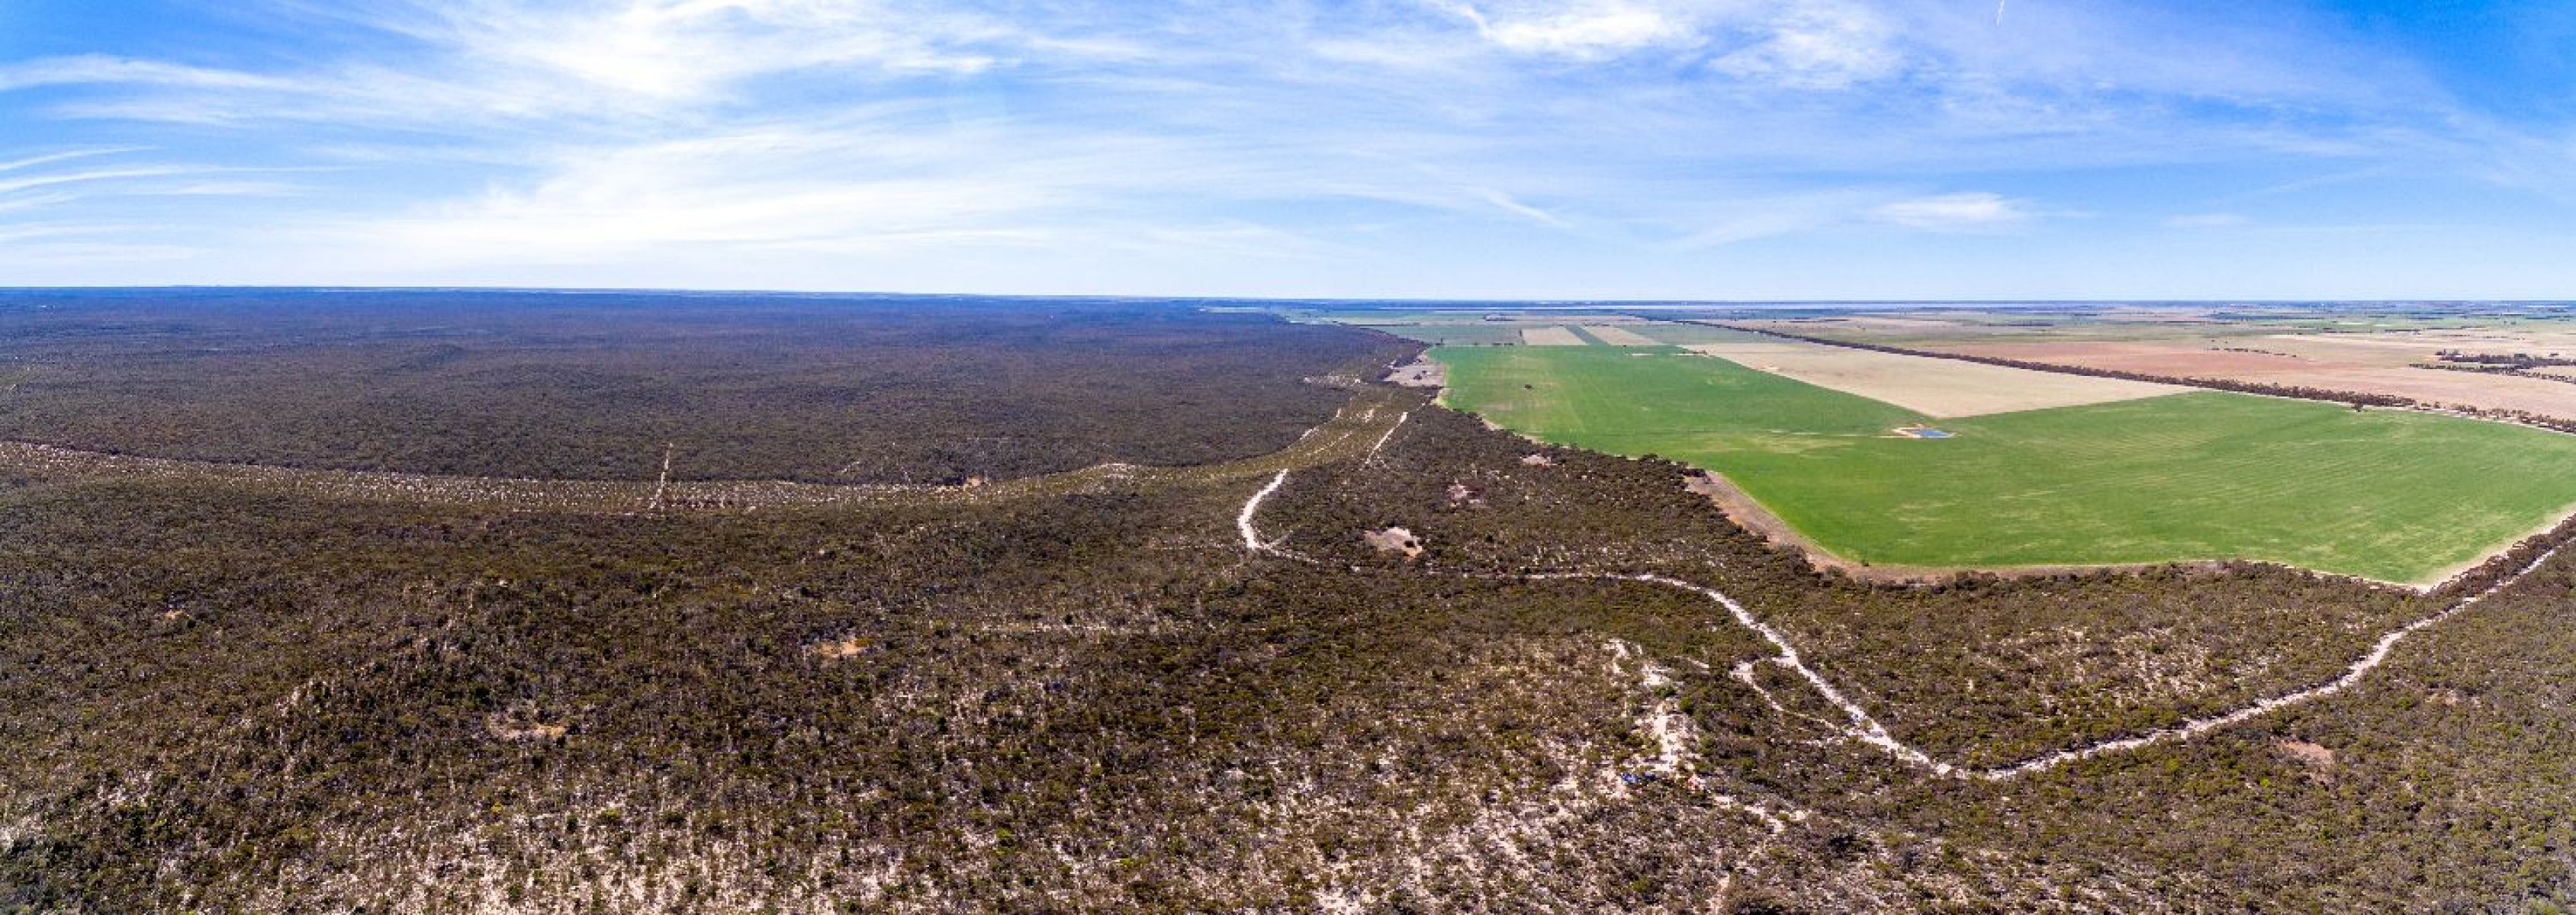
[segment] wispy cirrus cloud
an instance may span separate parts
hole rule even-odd
[[[1869,213],[1875,221],[1916,229],[1936,231],[1988,231],[2027,222],[2034,217],[2027,201],[2013,199],[1989,192],[1965,192],[1890,202],[1873,208]]]
[[[79,55],[38,59],[0,65],[0,92],[50,86],[112,84],[237,90],[291,88],[293,82],[255,74],[153,61],[128,59],[102,55]]]

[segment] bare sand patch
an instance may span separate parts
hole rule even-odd
[[[806,649],[809,654],[828,660],[848,658],[864,654],[871,646],[870,640],[854,636],[836,640],[811,644]]]
[[[2131,400],[2182,392],[2188,388],[2116,379],[2096,378],[1781,340],[1697,345],[1687,349],[1796,380],[1900,406],[1933,417],[1959,417]]]
[[[1417,559],[1424,551],[1421,539],[1406,528],[1397,526],[1362,533],[1363,540],[1369,545],[1382,552],[1402,553],[1407,560]]]
[[[1613,346],[1663,346],[1660,342],[1623,327],[1606,325],[1587,324],[1582,326],[1583,330],[1604,343]]]
[[[486,733],[496,738],[513,741],[558,739],[565,736],[569,729],[567,725],[543,720],[533,708],[522,705],[488,714],[484,722]]]
[[[1520,331],[1524,345],[1537,346],[1585,346],[1590,345],[1566,326],[1545,326],[1523,327]]]
[[[2308,764],[2320,766],[2333,766],[2336,761],[2336,754],[2332,749],[2312,742],[2292,740],[2280,740],[2276,745],[2288,755]]]
[[[1429,358],[1426,354],[1393,369],[1387,380],[1399,386],[1423,388],[1440,388],[1446,385],[1446,365]]]
[[[2363,359],[2333,359],[2212,349],[2182,344],[2065,342],[2061,343],[2002,343],[1943,346],[1943,352],[2180,377],[2224,379],[2406,397],[2427,405],[2517,410],[2564,419],[2576,419],[2576,386],[2552,379],[2489,373],[2414,368]],[[2323,344],[2309,338],[2301,340],[2265,340],[2264,347],[2295,347],[2322,353],[2321,347],[2355,344],[2350,340]],[[2423,345],[2424,354],[2450,345],[2429,339]],[[2375,348],[2378,344],[2362,344],[2350,348]]]

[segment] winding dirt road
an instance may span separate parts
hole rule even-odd
[[[1943,777],[2000,782],[2052,769],[2069,763],[2193,738],[2289,707],[2325,698],[2355,686],[2385,662],[2395,647],[2413,634],[2462,613],[2488,597],[2522,580],[2559,553],[2553,547],[2487,588],[2378,638],[2372,649],[2331,680],[2307,688],[2262,699],[2229,712],[2131,736],[2107,739],[1990,768],[1973,768],[1946,762],[1894,737],[1871,714],[1804,661],[1795,645],[1739,602],[1715,588],[1659,574],[1575,571],[1514,575],[1424,572],[1487,580],[1571,580],[1640,582],[1683,590],[1707,598],[1725,608],[1736,623],[1762,637],[1776,652],[1768,661],[1796,672],[1824,699],[1845,715],[1848,723],[1838,726],[1844,737],[1876,748],[1899,760]],[[1247,551],[1320,566],[1317,561],[1261,540],[1256,523],[1259,507],[1286,484],[1290,471],[1284,468],[1245,502],[1236,522]]]

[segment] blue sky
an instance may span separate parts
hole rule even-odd
[[[237,284],[512,285],[1291,296],[1561,298],[2576,298],[2576,4],[2159,0],[1361,0],[1357,2],[904,2],[764,0],[525,4],[479,2],[0,0],[0,285]]]

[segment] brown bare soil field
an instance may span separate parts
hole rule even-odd
[[[1663,346],[1660,342],[1620,326],[1593,324],[1585,324],[1582,329],[1607,344],[1614,346]]]
[[[2252,381],[2408,397],[2429,405],[2463,405],[2483,408],[2518,410],[2576,420],[2576,386],[2544,379],[2488,373],[2420,369],[2363,362],[2204,349],[2191,346],[2144,343],[2067,342],[2063,343],[1995,343],[1939,347],[1944,352],[2142,373]]]
[[[1852,327],[1917,330],[1923,329],[1954,330],[1966,326],[1962,321],[1933,318],[1903,317],[1878,315],[1851,315],[1822,319],[1814,323],[1828,323]]]
[[[2367,367],[2356,363],[2335,363],[2287,355],[2210,349],[2195,345],[2135,342],[2069,342],[2052,342],[1954,344],[1935,347],[1939,351],[1965,355],[2033,361],[2121,371],[2201,377],[2253,378],[2313,372],[2325,367],[2354,368]]]
[[[2166,385],[2069,375],[1779,340],[1757,342],[1698,344],[1687,348],[1766,372],[1892,404],[1933,417],[1957,417],[2130,400],[2175,393],[2186,389]]]
[[[2232,342],[2227,344],[2261,349],[2346,368],[2371,367],[2399,368],[2434,358],[2436,352],[2451,346],[2439,340],[2411,335],[2385,337],[2352,335],[2285,334]]]
[[[1569,328],[1551,325],[1545,326],[1524,327],[1520,330],[1524,345],[1539,346],[1584,346],[1589,345]]]

